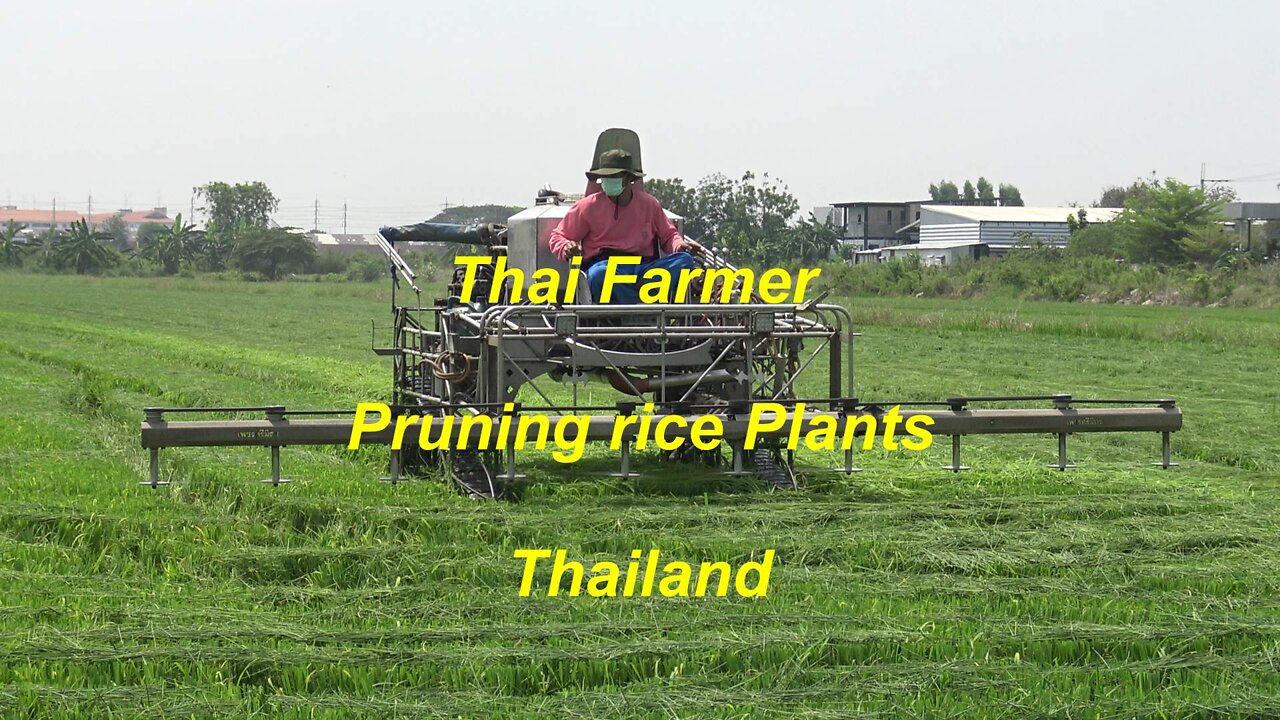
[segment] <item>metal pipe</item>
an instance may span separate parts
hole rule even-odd
[[[406,262],[390,242],[383,236],[381,232],[376,232],[375,237],[376,241],[379,246],[388,257],[393,265],[394,271],[398,271],[414,291],[420,295],[421,291],[414,282],[416,275]]]
[[[1171,453],[1170,430],[1165,430],[1161,432],[1162,440],[1162,460],[1158,465],[1166,470],[1179,465],[1171,461]]]
[[[951,452],[952,460],[951,465],[943,468],[957,474],[963,470],[971,469],[970,467],[962,465],[960,459],[961,440],[959,434],[951,434]]]
[[[153,489],[160,485],[159,476],[159,448],[150,448],[149,474],[150,484]]]
[[[622,373],[625,377],[619,377],[619,373],[605,373],[612,387],[621,392],[628,392],[633,388],[641,393],[645,393],[661,390],[692,386],[696,386],[703,383],[714,384],[720,384],[737,381],[739,377],[727,370],[720,369],[701,373],[688,373],[650,378],[632,378]]]
[[[928,417],[933,423],[924,425],[936,436],[957,436],[961,434],[1044,434],[1110,432],[1162,432],[1165,436],[1182,428],[1182,415],[1179,409],[1145,408],[1098,408],[1063,411],[1045,409],[941,410],[899,410],[904,422],[915,416]],[[233,446],[346,445],[350,438],[355,417],[338,419],[262,420],[213,420],[141,423],[141,441],[144,448]],[[835,418],[842,426],[864,416],[877,417],[866,411],[844,415],[823,411],[807,411],[800,421],[802,434],[816,428],[815,419],[820,416]],[[615,415],[592,415],[587,434],[590,441],[607,441],[612,438]],[[744,417],[723,418],[724,439],[737,440],[746,437],[748,418]],[[381,431],[362,434],[362,442],[368,444],[389,444],[394,437],[393,427]],[[404,443],[417,443],[421,424],[413,424],[404,433]],[[670,427],[667,436],[689,438],[689,428]],[[785,438],[791,428],[785,427],[775,432],[763,433],[762,437]],[[473,427],[470,448],[479,440],[479,428]],[[683,415],[691,422],[699,418],[700,414]],[[549,421],[559,422],[559,416],[551,415]],[[416,413],[428,408],[413,408]]]
[[[1067,433],[1057,432],[1058,448],[1058,462],[1047,467],[1063,471],[1077,466],[1069,462],[1067,454]],[[1059,409],[1070,409],[1065,407]]]
[[[392,449],[390,453],[389,475],[383,479],[393,485],[397,485],[400,479],[401,465],[401,450]]]
[[[262,482],[268,482],[274,486],[278,486],[284,482],[281,477],[281,468],[280,445],[271,445],[271,478]]]

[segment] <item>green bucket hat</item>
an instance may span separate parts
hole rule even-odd
[[[621,149],[613,149],[602,153],[596,167],[587,173],[589,178],[606,177],[628,174],[638,178],[643,177],[643,173],[636,169],[634,158],[631,153]]]

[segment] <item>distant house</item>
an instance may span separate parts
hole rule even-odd
[[[917,211],[908,205],[918,206],[919,203],[884,201],[861,201],[831,204],[829,213],[824,213],[840,234],[843,243],[851,246],[856,250],[871,250],[910,242],[912,238],[908,227],[916,218],[912,215]]]

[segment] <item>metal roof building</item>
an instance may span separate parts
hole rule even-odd
[[[1122,211],[1116,208],[1036,207],[923,205],[921,209],[920,243],[982,243],[994,248],[1007,248],[1016,245],[1024,234],[1028,234],[1047,244],[1065,246],[1069,236],[1068,217],[1076,217],[1082,209],[1088,222],[1109,222]]]
[[[936,241],[894,246],[880,249],[878,260],[882,261],[905,257],[913,253],[919,255],[922,263],[929,266],[939,266],[953,264],[963,259],[977,259],[989,256],[990,250],[988,245],[980,242],[956,240],[954,241]]]
[[[376,234],[336,234],[312,231],[306,234],[318,251],[325,251],[343,254],[368,253],[382,253],[381,248],[376,239]]]

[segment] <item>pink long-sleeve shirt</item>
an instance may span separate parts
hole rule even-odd
[[[584,259],[591,259],[606,251],[620,255],[635,255],[647,258],[654,257],[655,237],[665,255],[674,252],[677,241],[682,239],[679,232],[664,212],[657,198],[633,186],[631,202],[621,206],[602,192],[592,194],[577,202],[550,235],[549,246],[553,254],[565,262],[571,242],[582,244]]]

